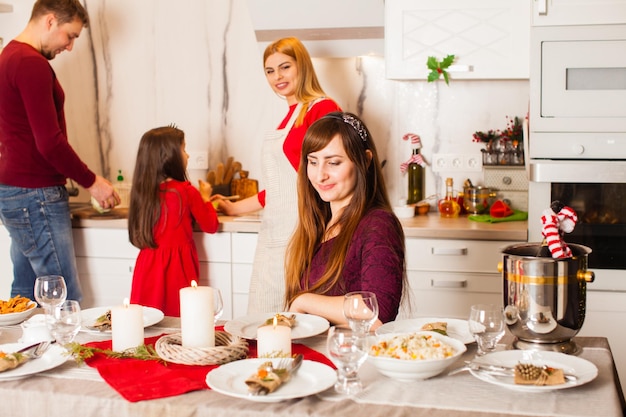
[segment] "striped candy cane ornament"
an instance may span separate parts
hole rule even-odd
[[[548,247],[553,258],[567,258],[572,256],[571,250],[568,246],[562,239],[562,234],[572,232],[577,222],[577,216],[573,209],[564,205],[557,214],[551,209],[547,209],[543,211],[541,219],[543,225],[542,234],[546,240]]]

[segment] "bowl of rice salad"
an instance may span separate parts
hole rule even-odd
[[[380,373],[391,378],[403,381],[423,380],[437,375],[444,371],[447,367],[459,359],[467,349],[464,343],[456,339],[429,331],[421,331],[410,333],[391,333],[372,337],[369,344],[368,361],[374,365]]]

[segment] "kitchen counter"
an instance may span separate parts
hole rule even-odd
[[[527,241],[528,232],[528,221],[523,221],[492,223],[486,223],[471,221],[465,216],[454,218],[442,218],[436,213],[428,213],[430,214],[401,220],[406,237],[483,240]],[[260,214],[239,217],[219,216],[220,224],[219,232],[234,232],[255,233],[259,231],[260,225]],[[92,218],[87,219],[75,217],[72,221],[74,228],[127,228],[127,220],[123,218],[104,219]]]

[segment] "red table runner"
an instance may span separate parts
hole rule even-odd
[[[125,399],[131,402],[154,399],[178,395],[195,390],[210,389],[206,384],[206,377],[207,373],[220,365],[196,366],[169,363],[165,364],[152,360],[148,361],[128,358],[124,359],[110,358],[100,352],[85,361],[90,366],[97,369],[102,378]],[[331,361],[324,355],[302,344],[292,344],[292,355],[302,353],[305,359],[320,362],[335,368]],[[85,345],[102,349],[112,349],[112,340],[86,343]],[[253,358],[257,357],[256,341],[250,339],[248,357]],[[153,346],[161,336],[145,338],[145,344]]]

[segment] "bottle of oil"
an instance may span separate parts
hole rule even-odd
[[[453,178],[446,178],[446,194],[444,199],[440,200],[438,206],[441,217],[448,218],[458,217],[460,211],[460,207],[455,198],[453,192]]]
[[[407,166],[408,180],[408,193],[407,204],[415,204],[423,199],[424,177],[424,168],[418,163],[416,161],[419,154],[419,148],[414,148],[412,162]]]

